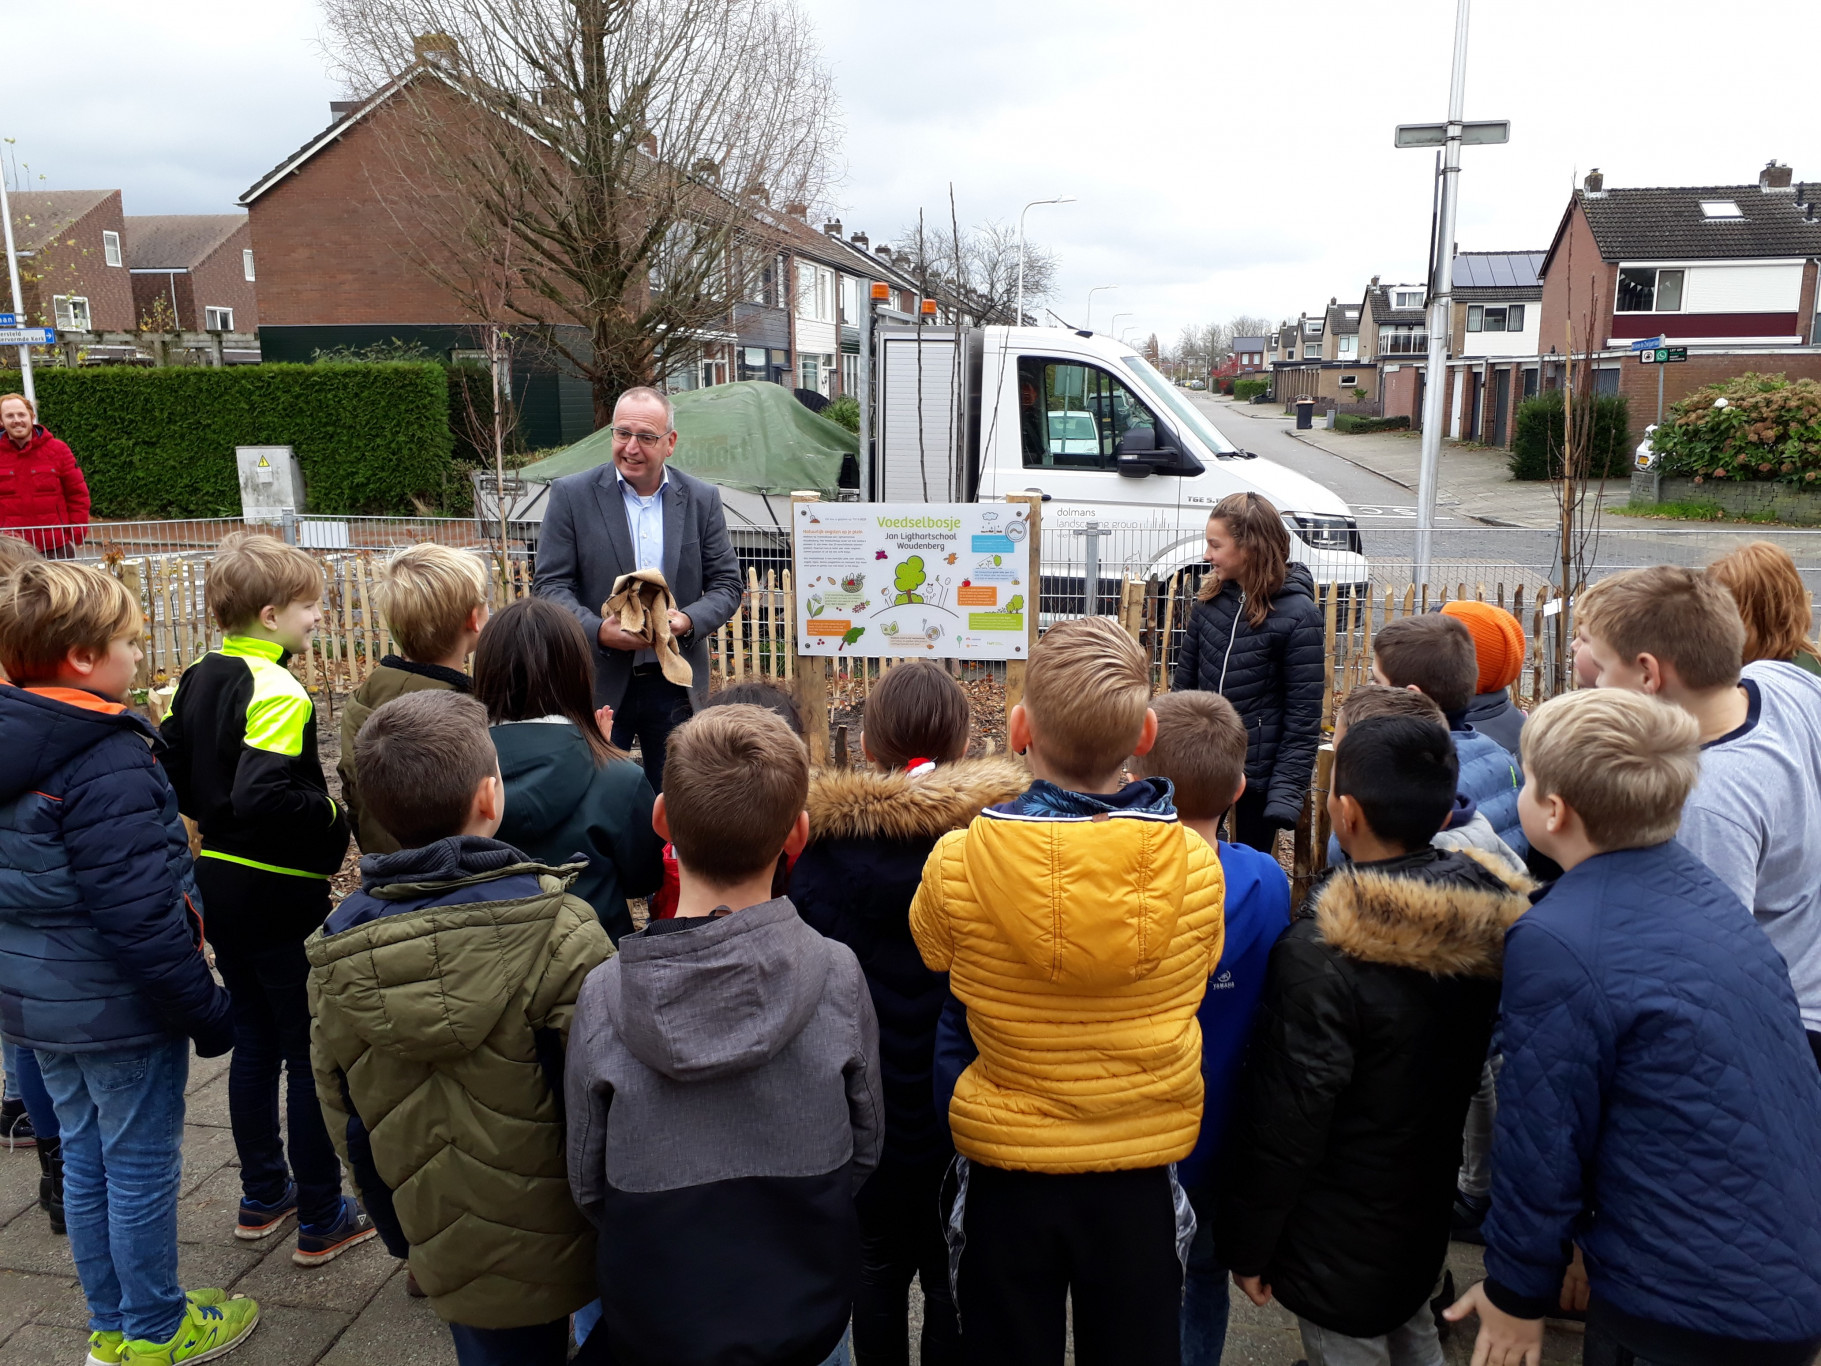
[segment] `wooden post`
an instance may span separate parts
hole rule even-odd
[[[1171,690],[1173,662],[1171,655],[1171,646],[1173,635],[1175,605],[1183,577],[1181,570],[1167,581],[1163,596],[1158,653],[1160,664],[1160,680],[1157,690],[1160,694]]]
[[[1041,535],[1042,495],[1037,493],[1009,493],[1003,499],[1008,503],[1021,502],[1027,505],[1028,557],[1025,578],[1027,640],[1024,658],[1006,661],[1004,704],[1007,721],[1013,708],[1021,703],[1026,681],[1029,655],[1038,642],[1041,607]]]
[[[825,657],[808,655],[799,657],[796,679],[796,698],[803,722],[811,765],[826,765],[830,759],[829,696],[829,660]],[[816,492],[795,492],[792,496],[791,528],[792,572],[793,588],[801,571],[796,561],[799,539],[795,532],[795,506],[800,503],[822,501]],[[797,642],[793,639],[790,650],[797,652]]]
[[[1334,659],[1337,619],[1337,596],[1334,585],[1330,583],[1324,610],[1324,688],[1322,712],[1322,725],[1324,729],[1332,729],[1335,699],[1335,678]]]

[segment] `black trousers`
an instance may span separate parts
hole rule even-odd
[[[1809,1031],[1807,1036],[1811,1049],[1816,1058],[1817,1064],[1821,1066],[1821,1032]]]
[[[1277,833],[1280,827],[1265,820],[1264,814],[1268,798],[1265,782],[1254,787],[1250,785],[1232,809],[1232,822],[1236,842],[1270,854],[1274,853]]]
[[[689,691],[665,679],[657,665],[637,666],[619,705],[615,709],[611,736],[612,744],[627,750],[636,738],[639,745],[644,769],[654,793],[662,792],[662,779],[669,733],[692,715]]]
[[[1175,1212],[1167,1167],[1099,1173],[1049,1174],[1005,1170],[974,1163],[969,1172],[958,1279],[962,1361],[974,1366],[1062,1366],[1065,1349],[1065,1299],[1072,1306],[1075,1362],[1080,1366],[1180,1366],[1180,1315],[1184,1270],[1177,1254]]]
[[[908,1289],[914,1275],[921,1279],[924,1307],[920,1355],[921,1366],[952,1366],[959,1361],[958,1333],[948,1276],[948,1259],[939,1194],[947,1159],[917,1165],[886,1160],[871,1176],[856,1198],[862,1241],[860,1282],[853,1313],[853,1349],[858,1366],[909,1366]]]

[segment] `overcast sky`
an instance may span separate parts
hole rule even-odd
[[[1279,317],[1360,295],[1369,276],[1420,280],[1428,241],[1432,153],[1392,149],[1393,125],[1445,117],[1454,0],[1305,0],[1296,6],[1201,0],[934,0],[889,4],[801,0],[818,25],[846,116],[842,179],[830,209],[878,244],[915,222],[918,208],[946,222],[951,180],[962,223],[1015,219],[1025,201],[1065,193],[1078,202],[1030,211],[1029,235],[1058,251],[1062,269],[1054,309],[1073,324],[1083,322],[1092,285],[1119,285],[1094,297],[1094,323],[1174,336],[1181,326],[1247,312]],[[1466,117],[1511,119],[1512,144],[1466,151],[1458,245],[1467,250],[1546,247],[1576,177],[1599,165],[1612,185],[1745,183],[1772,156],[1821,181],[1821,130],[1813,71],[1821,40],[1821,5],[1781,0],[1476,0],[1466,90]],[[17,79],[0,121],[36,186],[123,189],[127,213],[227,212],[239,193],[327,122],[327,101],[341,94],[323,70],[314,0],[181,0],[161,5],[93,0],[86,4],[10,5],[5,27],[17,70],[59,75]]]

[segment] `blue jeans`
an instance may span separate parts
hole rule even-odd
[[[38,1061],[62,1131],[66,1218],[71,1249],[89,1308],[91,1331],[122,1331],[127,1338],[162,1343],[174,1336],[186,1307],[177,1272],[177,1209],[181,1171],[181,1146],[190,1051],[187,1037],[135,1049],[78,1053],[39,1052]]]
[[[234,947],[217,942],[217,966],[231,995],[235,1045],[229,1071],[228,1096],[232,1130],[241,1165],[241,1181],[246,1198],[268,1206],[281,1200],[294,1175],[300,1223],[317,1226],[333,1223],[342,1213],[342,1185],[339,1161],[331,1143],[317,1097],[310,1059],[310,1014],[307,995],[308,962],[301,941],[265,947]],[[288,1147],[281,1139],[278,1109],[280,1067],[286,1072]]]
[[[567,1361],[569,1320],[565,1317],[548,1323],[509,1329],[483,1329],[452,1323],[448,1326],[454,1341],[459,1366],[562,1366]]]
[[[40,1066],[33,1050],[6,1041],[4,1045],[5,1091],[6,1099],[22,1098],[37,1138],[54,1140],[60,1135],[52,1101],[43,1080]]]
[[[1216,1261],[1211,1222],[1205,1219],[1197,1229],[1188,1257],[1181,1315],[1181,1366],[1219,1366],[1224,1349],[1229,1317],[1228,1272]]]

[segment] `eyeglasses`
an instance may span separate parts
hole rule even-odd
[[[622,442],[636,442],[645,449],[651,449],[665,437],[669,432],[660,433],[644,431],[637,431],[629,427],[621,426],[614,426],[609,429],[615,439]]]

